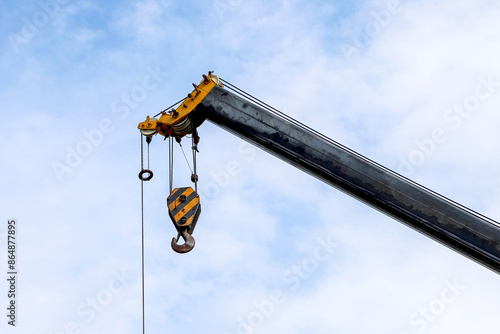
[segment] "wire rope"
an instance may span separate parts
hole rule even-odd
[[[144,239],[144,189],[143,184],[144,186],[144,182],[141,178],[141,222],[142,220],[141,227],[142,232],[141,245],[142,250],[141,255],[141,270],[142,274],[141,279],[142,293],[141,297],[142,305],[142,330],[143,334],[145,333],[145,297],[144,299],[145,291],[145,262]],[[141,170],[143,170],[143,135],[141,132]],[[148,160],[148,168],[149,166],[149,158]]]
[[[191,137],[192,141],[192,146],[193,162],[193,166],[192,181],[194,182],[195,186],[195,192],[197,192],[197,181],[198,183],[197,167],[196,156],[198,151],[197,148],[196,140],[195,139],[195,135],[194,135]]]
[[[173,171],[174,165],[173,146],[173,138],[171,137],[169,137],[169,194],[171,194],[173,189]]]
[[[181,149],[183,155],[187,164],[189,169],[190,169],[191,173],[193,173],[193,170],[190,165],[186,155],[183,149],[183,147],[181,143],[179,141],[179,145]]]
[[[152,117],[156,117],[177,105],[187,99],[185,98],[182,99],[170,106],[165,109],[157,114]]]

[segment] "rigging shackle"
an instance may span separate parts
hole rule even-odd
[[[179,232],[179,234],[177,238],[172,238],[171,245],[172,248],[175,252],[180,253],[186,253],[190,251],[194,248],[195,244],[195,240],[193,236],[189,234],[186,230],[184,230]],[[181,245],[177,243],[180,238],[181,235],[185,242],[185,243]]]

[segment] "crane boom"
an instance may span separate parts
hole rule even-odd
[[[215,84],[195,108],[191,116],[193,123],[200,125],[205,119],[240,137],[313,176],[400,221],[412,228],[489,268],[495,272],[500,274],[500,224],[442,196],[376,163],[281,113],[274,110],[258,100],[241,96]]]

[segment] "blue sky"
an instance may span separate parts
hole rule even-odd
[[[129,334],[141,332],[141,279],[140,140],[137,124],[185,96],[209,69],[244,90],[350,148],[496,220],[500,220],[500,194],[498,125],[500,121],[500,23],[500,5],[492,1],[273,1],[218,0],[181,2],[154,0],[117,2],[45,0],[25,3],[1,2],[0,90],[3,130],[1,134],[2,174],[0,249],[5,249],[6,220],[16,218],[19,228],[19,315],[16,329],[1,321],[2,333],[53,334],[60,333]],[[202,212],[195,233],[197,244],[191,254],[177,255],[168,245],[175,232],[165,209],[168,193],[167,144],[156,137],[151,144],[151,168],[156,174],[145,186],[146,258],[146,331],[152,333],[185,331],[210,334],[257,333],[496,333],[500,291],[498,275],[248,144],[208,122],[200,128],[201,143],[198,163]],[[177,149],[174,186],[189,186],[189,171]],[[4,291],[0,303],[8,303]],[[7,291],[5,280],[0,289]]]

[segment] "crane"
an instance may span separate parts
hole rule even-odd
[[[186,135],[191,135],[194,166],[196,157],[198,137],[196,129],[207,120],[351,196],[490,269],[500,274],[500,224],[421,185],[363,156],[279,111],[210,72],[203,79],[186,98],[177,103],[177,108],[170,107],[153,117],[148,116],[144,122],[139,123],[138,128],[149,144],[151,137],[157,134],[169,139],[171,149],[174,140],[178,142]],[[181,253],[190,251],[194,246],[193,231],[201,211],[199,196],[195,190],[189,187],[172,189],[172,184],[167,202],[170,216],[178,232],[177,238],[172,238],[172,249]],[[151,179],[152,172],[142,167],[139,177],[144,181]],[[196,185],[198,178],[195,170],[191,178]],[[183,245],[176,244],[181,236],[186,240]]]

